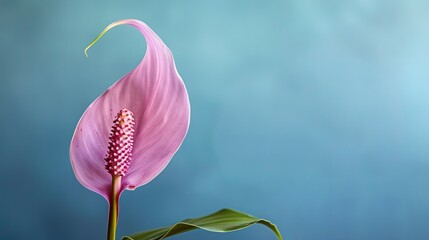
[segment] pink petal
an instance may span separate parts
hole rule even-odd
[[[107,29],[118,25],[127,24],[133,26],[141,32],[146,39],[147,49],[145,57],[137,67],[113,85],[90,105],[81,118],[76,128],[70,147],[70,158],[76,176],[82,185],[102,195],[108,200],[111,187],[111,176],[104,168],[104,158],[107,152],[110,131],[114,117],[121,109],[126,108],[134,112],[135,126],[133,156],[127,173],[122,179],[121,193],[124,189],[133,189],[149,182],[159,174],[166,166],[183,141],[189,127],[190,113],[189,99],[183,82],[176,70],[172,54],[159,37],[143,22],[136,20],[124,20],[111,24]]]

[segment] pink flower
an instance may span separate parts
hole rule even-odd
[[[146,40],[147,46],[146,55],[137,67],[110,87],[89,106],[78,123],[73,136],[70,147],[70,158],[75,175],[81,184],[87,188],[100,194],[108,200],[111,206],[110,210],[118,212],[114,208],[121,193],[126,189],[132,190],[149,182],[153,179],[164,169],[183,141],[189,127],[190,115],[190,108],[188,96],[185,86],[176,69],[172,53],[159,37],[144,23],[137,20],[130,19],[116,22],[109,25],[88,47],[85,51],[97,41],[102,35],[115,26],[126,24],[133,26],[142,33]]]

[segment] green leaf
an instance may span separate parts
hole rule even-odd
[[[184,220],[173,225],[172,226],[155,229],[129,236],[122,237],[122,240],[159,240],[178,234],[197,229],[201,229],[213,232],[229,232],[244,229],[257,223],[265,225],[273,231],[276,235],[278,240],[282,240],[282,236],[276,226],[269,221],[264,219],[259,219],[247,214],[230,209],[223,209],[219,211],[203,217]]]

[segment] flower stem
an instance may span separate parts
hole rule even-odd
[[[119,198],[118,197],[121,184],[121,176],[112,176],[112,186],[109,204],[110,204],[109,209],[109,216],[108,225],[107,240],[115,240],[116,236],[116,230],[118,218],[118,202]]]

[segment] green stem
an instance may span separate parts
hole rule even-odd
[[[109,218],[108,225],[107,240],[115,240],[116,236],[116,230],[118,218],[118,197],[121,184],[121,176],[112,176],[112,186],[109,204],[110,204],[109,211]]]

